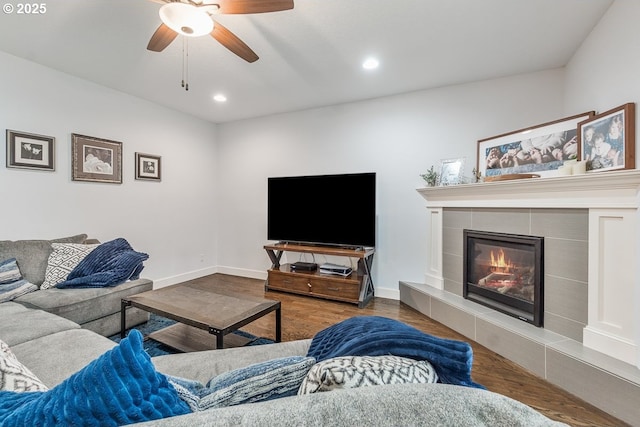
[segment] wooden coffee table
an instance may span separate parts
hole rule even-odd
[[[224,294],[209,289],[206,284],[192,282],[179,284],[126,297],[121,300],[121,339],[126,336],[126,307],[134,307],[180,322],[162,330],[152,333],[148,337],[181,351],[195,351],[242,346],[252,340],[234,334],[225,339],[227,335],[275,310],[275,342],[281,342],[281,303],[277,301],[230,293]],[[211,334],[216,337],[215,344],[211,338]]]

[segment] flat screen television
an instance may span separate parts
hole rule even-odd
[[[376,237],[375,227],[376,219],[376,173],[355,173],[349,174],[280,177],[268,177],[267,239],[283,242],[352,247],[375,247]]]

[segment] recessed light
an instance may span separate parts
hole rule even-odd
[[[219,103],[225,102],[227,101],[227,97],[225,95],[221,94],[217,94],[212,98],[217,102],[221,102]]]
[[[369,70],[375,69],[379,67],[379,62],[377,59],[373,58],[369,58],[365,60],[362,65],[363,68]]]

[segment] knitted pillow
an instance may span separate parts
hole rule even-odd
[[[44,391],[48,390],[47,386],[40,381],[26,366],[19,362],[6,343],[0,340],[0,390],[20,392],[29,391]]]
[[[390,384],[421,383],[437,383],[438,377],[434,368],[428,361],[417,361],[412,359],[393,356],[344,356],[330,359],[320,362],[313,366],[303,381],[298,391],[298,395],[327,391],[338,389]]]
[[[55,286],[64,281],[72,270],[92,251],[99,245],[95,244],[87,245],[89,244],[61,243],[52,243],[52,252],[49,256],[45,273],[45,280],[39,289],[47,289]]]
[[[0,262],[0,303],[12,300],[30,292],[37,290],[37,286],[23,279],[15,258],[10,258],[12,259]]]
[[[177,392],[168,382],[164,375],[157,372],[148,355],[143,348],[143,339],[139,331],[133,329],[127,338],[123,339],[118,346],[113,348],[54,388],[45,392],[18,393],[5,391],[0,392],[0,424],[4,427],[34,425],[87,426],[117,426],[175,416],[190,413],[189,407],[178,396]]]
[[[295,395],[300,385],[310,369],[315,363],[315,359],[301,356],[292,356],[270,360],[227,372],[212,378],[205,386],[198,382],[175,377],[169,377],[169,381],[174,385],[183,400],[188,403],[193,412],[197,411],[269,400]]]

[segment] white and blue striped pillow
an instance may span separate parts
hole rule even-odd
[[[15,258],[12,258],[5,261],[0,262],[0,285],[11,283],[22,279],[21,273],[17,265],[17,262]]]
[[[10,301],[21,296],[34,291],[38,289],[37,286],[23,279],[15,258],[11,258],[11,259],[0,262],[0,303],[3,302]]]
[[[224,373],[213,378],[205,385],[195,381],[176,377],[168,376],[169,381],[177,391],[181,399],[187,403],[193,412],[216,408],[257,402],[295,395],[303,380],[316,361],[313,357],[291,356],[254,364]]]

